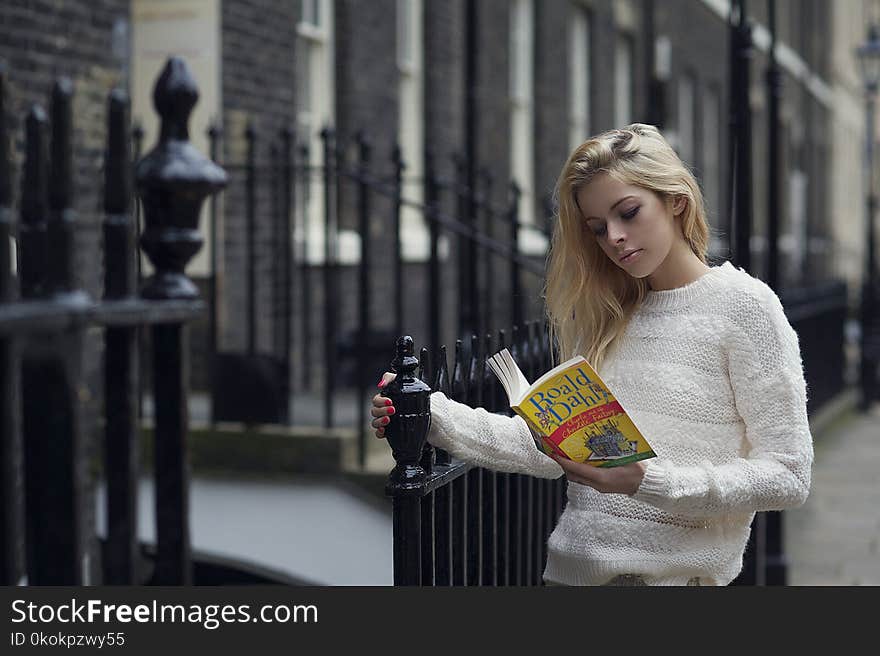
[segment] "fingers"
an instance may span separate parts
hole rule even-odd
[[[385,431],[385,427],[390,423],[391,417],[396,412],[391,400],[385,397],[380,394],[376,394],[372,399],[372,407],[370,411],[373,418],[371,425],[375,430],[376,437],[380,439],[384,438]],[[377,386],[381,390],[396,378],[396,374],[391,372],[384,372]]]
[[[385,428],[388,424],[383,422],[391,421],[389,417],[382,418],[378,418],[371,421],[371,426],[374,430],[375,434],[377,438],[381,439],[385,437]]]
[[[373,407],[370,411],[371,415],[375,418],[379,418],[396,414],[396,409],[392,406],[384,406],[382,407]]]
[[[381,379],[377,386],[381,389],[391,382],[396,378],[396,374],[391,372],[384,372]]]

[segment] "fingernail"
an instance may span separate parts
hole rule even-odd
[[[378,389],[379,388],[383,387],[384,383],[385,383],[384,379],[384,375],[377,384]]]
[[[385,405],[388,406],[392,405],[393,401],[390,399],[385,399]]]
[[[394,407],[390,407],[389,409],[388,407],[388,415],[395,414],[395,409]]]
[[[390,422],[390,418],[386,416],[386,417],[383,418],[383,422],[382,423],[386,425]]]

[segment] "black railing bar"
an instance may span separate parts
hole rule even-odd
[[[204,301],[183,301],[179,300],[155,301],[137,299],[75,305],[62,305],[55,301],[41,299],[0,306],[0,335],[17,334],[26,332],[51,333],[61,332],[87,325],[124,326],[172,323],[202,317],[207,307]]]
[[[552,238],[552,232],[545,227],[537,224],[527,223],[520,221],[516,221],[515,225],[521,228],[530,228],[539,232],[548,238]],[[401,204],[410,207],[422,210],[425,215],[432,211],[429,206],[423,203],[423,202],[401,198]],[[500,214],[493,217],[507,226],[511,226],[514,222],[509,221],[509,208],[504,214]],[[378,193],[385,193],[375,188]],[[432,210],[436,213],[438,211]]]
[[[457,194],[465,194],[469,196],[473,204],[481,209],[487,209],[496,215],[503,216],[509,213],[510,209],[509,205],[501,205],[486,200],[481,189],[474,192],[472,188],[460,185],[455,179],[439,176],[434,179],[434,183],[437,188],[443,190],[455,190]],[[358,182],[363,182],[378,190],[377,187],[392,185],[395,180],[392,176],[385,178],[361,172],[355,167],[339,166],[335,169],[340,176]],[[422,186],[427,182],[427,178],[412,176],[404,179],[404,186],[408,184],[413,185],[417,183]]]
[[[470,463],[465,462],[453,459],[448,465],[434,465],[422,489],[424,495],[436,490],[467,474],[474,466]]]
[[[393,176],[385,177],[380,177],[369,175],[365,176],[356,170],[337,166],[335,170],[339,176],[354,182],[363,182],[370,186],[371,190],[387,196],[394,196],[396,192],[396,186],[393,182]],[[488,209],[500,220],[509,226],[509,207],[488,202],[477,196],[472,199],[473,207],[481,209]],[[318,177],[323,176],[324,166],[309,166],[295,165],[291,167],[293,173],[299,173],[301,180],[303,172]],[[521,221],[517,221],[516,225],[521,228],[531,228],[550,238],[552,232],[545,227],[536,223],[525,223]],[[271,172],[280,167],[269,164],[254,166],[254,173],[266,173]],[[444,189],[452,189],[458,184],[439,177],[436,181],[437,187]],[[228,171],[248,171],[248,164],[238,164],[224,164],[224,168]],[[411,178],[403,181],[402,186],[416,186],[424,183],[424,178]],[[409,201],[404,200],[403,204],[425,210],[425,206],[417,201]],[[467,193],[471,190],[467,187],[462,187]]]
[[[438,210],[433,210],[425,214],[426,218],[437,222],[450,231],[468,238],[498,255],[503,256],[509,260],[516,261],[527,271],[536,275],[543,277],[545,273],[544,267],[536,264],[524,256],[518,254],[501,242],[485,236],[471,227],[457,220]],[[401,204],[412,207],[420,208],[424,206],[416,202],[401,199]]]

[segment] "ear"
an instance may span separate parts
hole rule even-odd
[[[684,212],[688,205],[688,200],[686,196],[682,195],[678,195],[673,197],[673,216],[679,216]]]

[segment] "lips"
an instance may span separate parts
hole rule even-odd
[[[642,249],[632,249],[634,250],[627,251],[624,255],[620,257],[619,262],[623,263],[627,263],[637,258],[638,254],[642,252]]]

